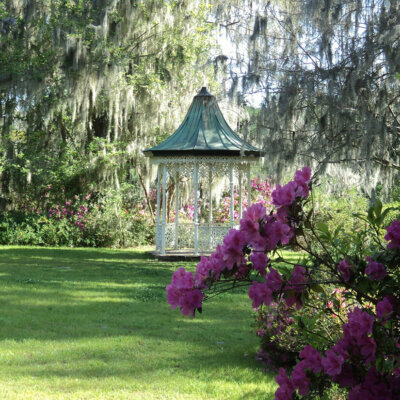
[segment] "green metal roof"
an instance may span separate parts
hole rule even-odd
[[[161,156],[196,155],[202,156],[206,155],[215,156],[237,156],[241,155],[262,157],[265,152],[247,143],[238,136],[229,126],[225,120],[214,97],[203,87],[199,93],[195,96],[191,105],[182,123],[176,131],[163,142],[154,147],[144,150],[144,154],[150,156]]]

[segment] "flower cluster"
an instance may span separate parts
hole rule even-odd
[[[386,240],[390,242],[387,246],[388,249],[395,249],[400,248],[400,220],[395,220],[397,221],[394,221],[386,228],[387,234],[385,237]]]
[[[201,308],[204,295],[200,290],[194,289],[193,274],[190,272],[186,272],[184,268],[181,268],[174,272],[172,279],[171,284],[167,286],[167,300],[173,309],[179,306],[183,315],[187,316],[190,315],[194,316],[195,310]]]
[[[177,287],[178,276],[173,275],[171,284],[167,288],[167,299],[172,308],[179,306],[184,315],[194,315],[195,309],[200,309],[202,297],[199,304],[199,289],[204,290],[208,288],[222,276],[237,279],[246,278],[253,269],[258,272],[263,281],[254,281],[249,290],[249,295],[253,302],[253,307],[257,308],[262,304],[268,305],[273,301],[273,296],[284,290],[287,304],[291,305],[295,304],[300,307],[301,301],[299,296],[304,289],[303,285],[306,280],[304,267],[296,266],[292,274],[288,280],[284,281],[278,271],[270,267],[267,274],[268,258],[265,253],[272,250],[279,244],[287,244],[293,236],[295,224],[295,211],[290,203],[284,202],[275,202],[278,207],[276,211],[267,215],[267,209],[263,204],[257,203],[247,208],[240,223],[240,228],[230,230],[223,242],[209,258],[203,257],[197,267],[194,281],[191,286]],[[308,187],[311,177],[311,169],[305,166],[301,171],[296,171],[295,180],[289,185],[292,199],[308,197]],[[278,187],[272,194],[274,199],[282,197],[276,192],[287,191],[287,185],[282,188]],[[254,250],[252,254],[247,260],[248,249]],[[197,293],[192,297],[191,292]]]
[[[398,267],[400,259],[400,221],[393,221],[386,229],[387,247],[379,242],[379,231],[375,239],[379,250],[365,249],[362,242],[351,255],[337,248],[337,242],[328,234],[324,240],[316,234],[310,212],[304,212],[303,206],[311,191],[311,170],[307,167],[295,172],[294,180],[283,186],[278,185],[271,195],[274,210],[268,212],[264,204],[259,203],[248,207],[237,230],[232,229],[209,258],[203,257],[197,266],[195,276],[182,268],[174,273],[171,284],[167,286],[167,300],[173,309],[179,306],[183,315],[194,315],[195,310],[201,310],[205,292],[220,283],[232,282],[232,288],[238,281],[245,281],[250,285],[248,293],[254,309],[262,310],[265,305],[284,304],[282,315],[264,315],[262,322],[267,329],[258,329],[257,334],[261,338],[268,336],[267,330],[273,328],[277,336],[291,325],[290,313],[303,308],[312,291],[323,292],[321,296],[321,312],[337,315],[331,321],[340,325],[340,330],[320,347],[308,345],[296,354],[298,358],[291,372],[281,367],[275,381],[280,385],[275,394],[275,400],[287,400],[301,396],[310,396],[322,381],[323,386],[331,381],[348,390],[348,399],[400,399],[400,347],[399,343],[400,321],[400,297],[398,291]],[[291,243],[301,247],[309,255],[308,262],[298,263],[288,272],[275,268],[270,253]],[[270,341],[266,347],[259,351],[258,358],[271,361],[271,353],[264,353],[273,349],[274,342]],[[327,296],[320,284],[342,286],[332,291],[332,286],[328,286],[331,297]],[[309,228],[308,238],[303,233]],[[315,240],[316,244],[310,244],[310,238]],[[346,307],[347,315],[342,314]]]
[[[67,200],[64,205],[57,204],[57,205],[49,209],[48,214],[48,218],[58,220],[67,219],[73,224],[81,229],[85,229],[86,217],[90,212],[88,206],[84,205],[79,202],[79,196],[75,195],[73,200]],[[84,196],[85,200],[89,200],[91,197],[90,193],[89,195]]]

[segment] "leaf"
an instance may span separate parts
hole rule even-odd
[[[323,239],[329,241],[332,239],[331,233],[329,231],[328,225],[322,222],[318,222],[316,225],[317,230],[322,234],[321,237]]]
[[[313,285],[309,288],[313,291],[317,293],[324,293],[324,290],[322,286],[318,284],[314,285]]]

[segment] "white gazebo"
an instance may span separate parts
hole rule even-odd
[[[168,251],[176,252],[183,249],[190,249],[190,254],[196,256],[212,251],[235,224],[234,217],[234,181],[237,185],[239,193],[239,217],[242,216],[242,186],[247,184],[248,204],[250,204],[251,184],[250,174],[251,164],[264,155],[263,151],[245,142],[228,126],[222,114],[214,97],[203,87],[195,97],[184,120],[178,129],[173,134],[160,144],[152,148],[144,150],[145,155],[151,157],[151,163],[158,165],[157,180],[156,252],[157,255],[165,256]],[[223,177],[229,177],[229,184],[231,201],[230,210],[230,220],[228,224],[214,223],[213,218],[213,182]],[[193,183],[194,208],[193,222],[188,223],[180,223],[179,218],[180,194],[179,182],[183,175]],[[168,175],[175,181],[175,220],[167,224],[166,188]],[[198,194],[200,182],[202,189],[206,188],[209,202],[207,221],[199,223],[199,199]]]

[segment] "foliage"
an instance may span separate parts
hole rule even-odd
[[[400,353],[398,346],[400,328],[399,307],[400,220],[391,221],[382,239],[385,219],[390,211],[379,200],[364,213],[357,214],[365,223],[364,229],[346,234],[345,241],[340,238],[340,225],[332,232],[327,225],[316,218],[309,194],[311,186],[311,169],[305,167],[296,173],[294,180],[282,187],[278,185],[272,193],[272,201],[277,209],[268,214],[262,204],[255,204],[248,209],[240,223],[240,230],[230,230],[223,243],[209,259],[202,258],[196,269],[195,276],[181,268],[173,274],[171,284],[167,286],[167,299],[173,308],[179,306],[184,315],[194,315],[195,311],[202,311],[202,303],[205,296],[225,292],[239,286],[249,286],[249,296],[255,309],[277,303],[279,317],[260,314],[259,323],[266,324],[267,344],[274,344],[274,336],[287,336],[285,346],[296,354],[302,344],[308,343],[299,353],[290,375],[281,367],[276,380],[279,386],[275,394],[276,400],[304,397],[314,398],[325,393],[335,383],[345,390],[351,400],[372,396],[383,399],[400,399],[400,383],[399,379]],[[303,250],[305,257],[291,267],[279,268],[280,263],[288,264],[280,254],[280,249],[294,244]],[[296,320],[299,344],[292,333],[292,319]],[[326,319],[325,313],[336,316],[337,320]],[[275,253],[277,258],[270,257]]]
[[[359,211],[367,209],[369,203],[369,199],[355,187],[343,187],[340,192],[335,192],[325,183],[313,188],[313,203],[314,211],[319,222],[324,222],[333,233],[340,226],[339,237],[343,239],[345,235],[362,230],[365,226],[365,222],[354,217]]]
[[[268,178],[264,181],[257,178],[251,179],[251,202],[260,202],[267,207],[270,205],[272,187]],[[229,221],[230,219],[231,200],[230,193],[224,192],[220,203],[214,212],[215,220],[218,222],[223,223]],[[239,192],[235,187],[234,192],[234,219],[239,220]],[[247,201],[248,197],[247,188],[242,188],[242,204],[243,210],[248,207]]]

